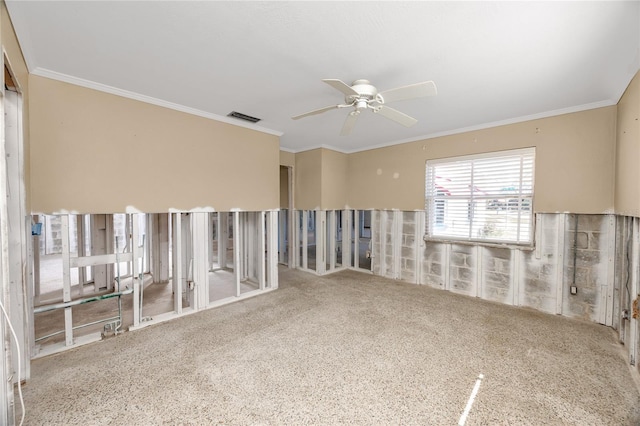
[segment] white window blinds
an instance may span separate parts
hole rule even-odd
[[[426,190],[427,236],[434,238],[500,242],[523,244],[531,243],[532,235],[532,218],[535,148],[528,148],[487,154],[426,161]]]

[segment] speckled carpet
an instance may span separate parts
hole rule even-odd
[[[607,327],[474,299],[437,290],[350,271],[319,277],[293,270],[281,269],[279,290],[244,301],[184,317],[32,362],[32,378],[24,389],[27,413],[25,424],[75,425],[229,424],[234,425],[371,424],[457,425],[480,373],[484,376],[465,424],[602,425],[635,424],[639,418],[640,397],[612,330]]]

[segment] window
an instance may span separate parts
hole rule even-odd
[[[535,148],[529,148],[469,156],[432,160],[426,162],[426,191],[427,237],[438,239],[448,239],[523,244],[530,244],[532,240],[532,218]]]

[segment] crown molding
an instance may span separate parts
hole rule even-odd
[[[34,75],[51,79],[83,87],[150,104],[201,117],[273,135],[279,137],[283,135],[283,132],[248,123],[244,123],[239,120],[174,103],[148,96],[83,79],[43,68],[37,67],[31,73]]]

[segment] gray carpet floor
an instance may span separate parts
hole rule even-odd
[[[280,269],[280,290],[247,300],[113,337],[90,345],[33,361],[32,378],[24,389],[27,413],[25,424],[84,425],[225,424],[235,425],[374,424],[457,425],[480,373],[483,377],[466,425],[522,424],[539,425],[613,425],[638,424],[640,396],[612,329],[603,326],[497,304],[348,270],[322,278],[294,270]]]

